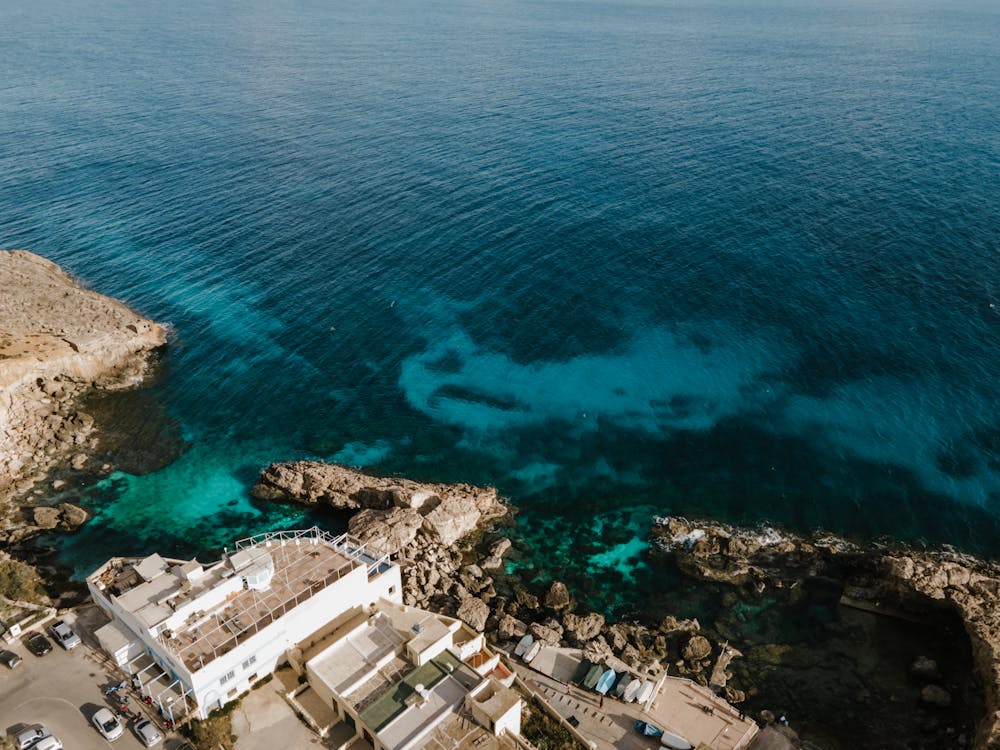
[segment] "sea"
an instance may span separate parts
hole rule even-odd
[[[237,538],[268,529],[344,522],[328,514],[251,500],[247,491],[268,462],[308,457],[419,479],[494,484],[517,506],[515,567],[539,581],[572,574],[595,582],[591,603],[608,611],[625,605],[646,565],[646,532],[655,515],[677,514],[957,548],[1000,557],[1000,6],[984,0],[209,0],[34,1],[0,6],[0,247],[29,249],[58,262],[85,284],[171,326],[171,343],[155,385],[142,395],[147,424],[132,452],[175,450],[148,467],[137,461],[70,492],[96,514],[81,532],[55,540],[60,561],[81,576],[112,554],[211,555]]]

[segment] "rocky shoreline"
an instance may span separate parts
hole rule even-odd
[[[972,662],[985,698],[985,715],[980,719],[972,746],[979,748],[1000,748],[1000,566],[949,550],[920,550],[900,544],[869,544],[862,546],[831,534],[798,535],[775,529],[746,529],[710,521],[672,517],[657,519],[650,533],[651,541],[661,555],[669,556],[685,574],[703,581],[750,588],[761,594],[769,588],[792,589],[812,579],[838,582],[842,587],[842,602],[872,612],[918,621],[942,613],[954,614],[961,623],[971,647]],[[910,668],[911,675],[925,682],[920,694],[921,703],[947,708],[952,696],[934,680],[937,666],[919,658]]]
[[[348,528],[376,550],[396,554],[402,566],[406,602],[457,616],[501,646],[509,646],[526,632],[549,644],[581,648],[595,662],[614,655],[637,671],[655,673],[664,669],[707,685],[734,704],[742,704],[755,689],[748,668],[739,668],[740,650],[694,620],[665,613],[655,625],[607,621],[602,613],[583,610],[564,582],[553,581],[536,591],[504,571],[504,556],[512,546],[509,538],[500,535],[515,508],[503,504],[494,489],[464,485],[426,484],[389,477],[378,477],[333,464],[303,461],[273,464],[263,472],[253,493],[258,499],[320,504],[352,513]],[[1000,657],[995,603],[1000,587],[1000,571],[994,566],[957,553],[917,551],[901,546],[883,547],[857,545],[833,535],[798,536],[770,529],[756,530],[677,518],[659,519],[650,532],[655,557],[670,558],[686,575],[709,584],[744,588],[757,595],[776,589],[790,591],[810,580],[835,581],[855,606],[891,614],[908,613],[916,618],[942,607],[959,615],[971,642],[974,662],[984,688],[987,709],[974,741],[952,735],[957,747],[997,748],[1000,719],[996,702]],[[933,709],[948,706],[952,696],[933,679],[938,666],[924,657],[910,666],[910,676],[926,678],[920,700]],[[775,721],[765,710],[761,721]],[[795,733],[779,727],[796,743]]]
[[[97,445],[94,420],[80,405],[84,398],[95,391],[112,391],[139,386],[147,376],[150,354],[165,347],[168,333],[164,327],[139,315],[120,302],[84,288],[56,264],[27,251],[0,251],[0,289],[5,290],[0,302],[0,518],[0,540],[10,545],[21,542],[42,530],[75,528],[86,520],[86,511],[71,502],[64,502],[58,507],[33,506],[36,501],[65,488],[65,478],[47,483],[53,471],[73,473],[111,470],[109,466],[93,467],[91,455]]]

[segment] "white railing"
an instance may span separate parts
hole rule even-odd
[[[328,532],[316,526],[307,529],[274,531],[266,532],[235,541],[235,548],[239,550],[274,541],[288,541],[306,539],[320,539],[332,545],[336,545],[348,535],[344,534],[336,537]]]
[[[389,560],[389,554],[377,558],[368,552],[364,543],[346,533],[336,536],[316,526],[307,529],[275,531],[266,532],[235,541],[236,551],[260,545],[276,542],[286,543],[290,541],[299,542],[303,540],[315,540],[324,542],[334,549],[352,560],[366,563],[369,567],[369,576],[378,569],[378,566]]]

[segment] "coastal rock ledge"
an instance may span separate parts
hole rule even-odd
[[[146,353],[166,345],[167,331],[160,325],[142,317],[120,302],[83,288],[57,265],[27,251],[0,251],[0,449],[0,508],[12,497],[25,494],[59,463],[79,470],[87,463],[86,451],[92,447],[93,418],[78,409],[79,398],[93,388],[115,389],[139,384],[147,373]]]
[[[667,517],[656,519],[649,535],[654,548],[673,557],[680,569],[692,577],[740,586],[751,585],[761,591],[766,587],[789,587],[804,579],[821,577],[845,581],[844,597],[873,611],[892,611],[916,614],[940,608],[949,610],[959,617],[971,644],[973,662],[985,694],[986,714],[979,723],[974,747],[981,750],[1000,750],[1000,565],[950,550],[918,550],[902,544],[862,546],[823,531],[806,536],[772,528],[756,529],[741,528],[707,520]],[[922,696],[924,702],[942,706],[949,697],[936,689]],[[936,665],[917,661],[910,673],[936,672]]]
[[[465,484],[420,483],[412,480],[369,475],[338,464],[304,461],[273,464],[263,471],[251,494],[258,499],[287,501],[325,505],[334,509],[357,510],[348,523],[350,531],[376,553],[396,553],[412,544],[420,532],[446,548],[476,530],[482,523],[505,515],[509,509],[501,502],[496,489]]]

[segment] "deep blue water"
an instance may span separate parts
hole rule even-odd
[[[633,567],[645,524],[654,513],[676,512],[950,543],[996,557],[1000,543],[1000,4],[945,1],[488,2],[140,2],[40,0],[0,6],[0,246],[27,248],[51,257],[91,285],[174,327],[168,374],[152,393],[181,424],[190,448],[176,463],[144,477],[118,473],[85,495],[98,520],[64,545],[64,558],[82,571],[113,553],[158,547],[188,552],[267,527],[306,521],[292,508],[260,508],[245,497],[256,471],[271,460],[313,455],[425,478],[495,483],[525,508],[520,528],[542,559],[549,552],[581,570]],[[577,541],[605,540],[581,553]]]

